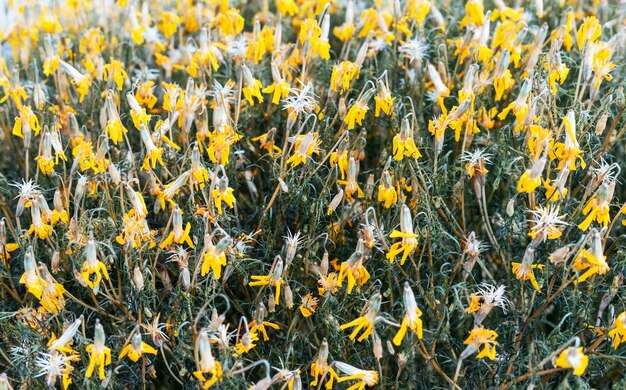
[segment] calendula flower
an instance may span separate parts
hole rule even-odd
[[[160,16],[160,20],[157,26],[166,38],[170,38],[177,30],[178,25],[181,21],[179,17],[175,13],[171,12],[162,12]]]
[[[596,192],[586,204],[581,213],[587,217],[578,226],[580,230],[586,231],[594,220],[601,225],[606,227],[610,221],[610,217],[609,213],[610,209],[610,203],[613,197],[616,182],[612,180],[604,180]]]
[[[158,351],[148,344],[142,341],[141,334],[138,325],[131,340],[131,343],[126,345],[120,352],[119,359],[121,359],[127,356],[131,361],[136,362],[145,354],[151,354],[156,355]]]
[[[105,335],[103,327],[97,319],[94,334],[94,342],[86,347],[86,351],[90,356],[90,360],[85,376],[90,379],[93,374],[94,370],[98,366],[98,375],[101,380],[105,379],[105,367],[111,363],[111,349],[105,346]]]
[[[508,70],[509,63],[511,56],[509,50],[504,50],[500,56],[497,63],[493,78],[493,82],[495,93],[495,101],[497,102],[501,100],[505,92],[512,88],[515,82],[509,69]]]
[[[569,347],[563,350],[557,359],[554,363],[556,367],[567,368],[573,368],[573,374],[577,376],[581,376],[585,371],[587,367],[588,363],[588,356],[583,353],[583,347]]]
[[[21,277],[19,283],[24,284],[28,291],[30,293],[38,299],[42,298],[43,291],[47,284],[45,280],[40,275],[35,262],[33,247],[29,245],[24,256],[24,273]]]
[[[263,286],[268,285],[275,288],[275,304],[278,305],[280,300],[280,295],[281,287],[285,282],[283,278],[283,261],[280,256],[276,256],[273,263],[272,267],[268,275],[261,275],[263,276],[255,275],[251,276],[252,281],[248,283],[251,286]]]
[[[88,93],[92,83],[91,75],[87,74],[83,74],[71,65],[64,61],[60,61],[62,67],[65,71],[71,78],[74,85],[79,94],[79,101],[81,104]]]
[[[335,92],[344,93],[350,89],[350,85],[354,79],[358,79],[359,75],[359,69],[355,63],[348,61],[343,61],[333,66],[333,70],[331,75],[330,84],[330,89]]]
[[[351,106],[344,118],[344,123],[348,126],[348,130],[353,130],[357,123],[360,127],[366,114],[369,109],[368,105],[367,105],[374,93],[374,89],[369,89],[359,97],[355,103]]]
[[[122,63],[110,56],[110,63],[104,66],[104,71],[103,75],[104,81],[113,80],[119,91],[121,91],[123,87],[124,80],[128,78],[128,74],[124,71]]]
[[[182,212],[179,206],[175,204],[172,214],[172,229],[166,238],[162,242],[160,245],[161,249],[165,248],[173,243],[180,244],[186,243],[189,247],[194,248],[193,242],[190,236],[191,225],[189,221],[183,230],[183,221]]]
[[[96,293],[98,292],[100,283],[104,275],[105,280],[109,280],[109,276],[105,265],[98,259],[97,252],[97,244],[93,238],[93,234],[90,234],[90,237],[87,242],[85,249],[85,260],[82,266],[81,275],[86,284]]]
[[[401,208],[400,219],[400,231],[394,230],[390,235],[391,238],[401,238],[402,240],[393,244],[389,249],[389,252],[385,255],[392,265],[396,258],[396,256],[402,253],[402,257],[400,261],[400,265],[403,265],[407,258],[417,247],[417,240],[418,234],[413,232],[413,222],[409,207],[403,204]]]
[[[19,248],[19,244],[15,243],[11,243],[7,242],[6,228],[5,218],[0,219],[0,259],[7,270],[10,266],[9,260],[11,257],[11,252],[13,252]]]
[[[30,140],[30,137],[33,131],[37,137],[41,129],[38,118],[33,112],[31,107],[26,105],[19,106],[19,116],[15,118],[15,122],[12,130],[12,134],[21,138]]]
[[[507,117],[508,113],[512,110],[516,118],[514,129],[516,133],[521,130],[524,126],[526,117],[529,110],[528,100],[529,98],[532,86],[532,83],[530,79],[525,79],[521,86],[519,94],[515,101],[511,102],[498,116],[499,119],[503,120]]]
[[[328,364],[329,351],[327,339],[324,338],[315,359],[311,365],[310,373],[313,378],[310,384],[312,386],[317,386],[321,375],[322,380],[326,379],[326,389],[332,389],[334,380],[338,379],[338,376],[332,366]]]
[[[271,64],[271,68],[273,80],[273,84],[266,87],[261,91],[264,93],[272,93],[272,104],[279,104],[280,100],[286,98],[289,94],[290,88],[290,84],[283,78],[276,62],[272,60]]]
[[[567,114],[563,119],[563,123],[566,129],[564,142],[555,142],[549,154],[551,160],[558,159],[559,163],[557,169],[560,170],[567,165],[570,171],[575,171],[577,168],[576,160],[579,159],[581,168],[585,168],[586,164],[582,156],[582,151],[577,140],[576,133],[576,125],[575,116],[573,110],[569,110]]]
[[[264,101],[261,91],[263,87],[261,82],[253,77],[251,72],[249,68],[244,64],[242,64],[242,71],[244,82],[244,87],[241,89],[246,99],[251,106],[254,106],[255,102],[253,98],[257,99],[259,104]]]
[[[217,245],[213,245],[211,235],[206,234],[204,238],[204,248],[203,261],[201,269],[201,276],[206,276],[210,270],[212,271],[218,281],[221,277],[222,267],[226,266],[227,261],[226,256],[226,252],[233,242],[231,236],[225,236],[219,241]]]
[[[422,322],[421,318],[422,312],[417,305],[414,294],[408,282],[404,282],[403,301],[406,313],[401,323],[401,327],[392,341],[396,346],[400,345],[408,329],[411,330],[420,340],[423,335]]]
[[[479,359],[486,357],[491,360],[495,360],[497,342],[495,341],[498,336],[497,332],[480,327],[478,327],[471,330],[469,337],[463,342],[467,346],[461,354],[460,359],[466,358],[479,351],[480,351],[476,357]]]
[[[299,308],[301,313],[304,317],[308,317],[315,313],[318,303],[318,299],[313,296],[314,295],[308,294],[302,298],[302,302]]]
[[[559,238],[561,236],[563,228],[568,225],[563,219],[566,215],[559,215],[560,207],[553,207],[549,205],[546,207],[539,206],[536,210],[530,211],[534,218],[534,225],[528,234],[533,239],[539,238],[545,240],[546,238],[552,240]]]
[[[626,311],[621,313],[617,316],[613,325],[608,332],[608,336],[612,338],[615,351],[619,346],[620,344],[626,342]]]
[[[602,27],[598,19],[594,16],[590,16],[585,18],[582,24],[579,28],[576,34],[577,45],[579,50],[582,51],[586,43],[591,44],[595,42],[601,37]]]
[[[384,169],[381,179],[381,183],[378,187],[378,201],[382,203],[385,208],[389,208],[396,203],[398,199],[398,195],[396,190],[393,186],[391,177],[388,171]]]
[[[547,160],[546,156],[543,156],[534,162],[531,168],[526,170],[520,178],[518,182],[517,188],[518,192],[523,193],[532,193],[536,188],[540,186],[542,182],[541,177],[546,164]]]
[[[380,294],[376,293],[368,300],[362,311],[363,315],[352,321],[346,324],[341,325],[339,329],[344,330],[350,328],[354,328],[349,337],[353,341],[362,329],[363,330],[362,335],[356,340],[360,342],[372,334],[375,320],[379,312],[382,298]]]
[[[255,142],[259,142],[262,149],[265,149],[269,154],[273,156],[277,154],[282,153],[282,149],[275,145],[274,139],[276,132],[276,128],[272,128],[268,132],[257,137],[250,139]]]
[[[107,122],[105,130],[105,133],[110,140],[116,145],[124,139],[124,136],[127,132],[127,130],[121,122],[121,119],[114,102],[112,92],[107,93],[105,106],[107,115]]]
[[[219,361],[215,359],[211,351],[211,345],[207,329],[203,328],[200,332],[197,342],[197,348],[200,358],[197,362],[197,370],[193,372],[194,377],[199,380],[203,389],[207,389],[211,387],[216,383],[222,380],[222,367]]]
[[[45,282],[40,300],[41,308],[45,311],[52,314],[57,314],[65,307],[65,299],[64,297],[65,289],[62,284],[56,282],[48,270],[47,266],[45,264],[41,264],[40,268],[40,272]]]
[[[346,186],[344,191],[347,199],[350,201],[352,200],[352,196],[356,193],[358,198],[362,198],[364,194],[362,190],[357,181],[358,169],[357,163],[354,157],[350,155],[348,162],[348,171],[346,180],[338,180],[337,184]]]
[[[248,352],[256,346],[256,342],[259,340],[258,333],[250,331],[246,322],[245,325],[245,331],[244,333],[236,344],[234,348],[236,354],[241,355]]]
[[[516,277],[516,279],[524,281],[529,280],[535,290],[540,291],[538,283],[534,275],[533,269],[537,269],[542,270],[544,266],[540,264],[528,264],[516,262],[512,262],[512,272]]]
[[[269,340],[267,333],[266,326],[276,330],[280,329],[277,324],[264,320],[267,314],[267,310],[264,304],[260,302],[255,311],[254,316],[254,320],[249,323],[250,330],[251,332],[260,333],[263,337],[264,342]]]
[[[399,161],[403,160],[405,156],[417,159],[422,156],[415,144],[411,127],[407,118],[406,117],[402,120],[400,133],[394,136],[393,141],[393,147],[392,151],[395,160]]]
[[[222,215],[222,202],[226,203],[230,208],[234,208],[235,199],[233,194],[234,190],[229,186],[228,177],[224,174],[219,180],[216,188],[212,192],[213,199],[216,207],[218,211],[218,214]]]
[[[318,138],[318,134],[313,132],[309,132],[306,134],[297,136],[294,140],[294,153],[287,161],[288,164],[292,164],[293,168],[301,164],[305,164],[308,157],[311,157],[313,153],[318,154],[320,150],[319,146],[321,142]]]
[[[466,151],[462,157],[462,161],[466,161],[465,168],[466,171],[471,178],[473,178],[477,175],[484,176],[488,171],[486,168],[486,164],[491,162],[491,158],[493,155],[484,151],[486,150],[480,149],[476,149],[472,152]]]
[[[584,281],[595,274],[602,275],[606,274],[610,269],[607,263],[604,254],[601,234],[597,229],[593,229],[589,234],[591,235],[589,246],[589,250],[585,249],[582,249],[579,256],[574,260],[573,266],[577,272],[587,270],[577,279],[576,284]]]
[[[357,382],[346,390],[363,390],[366,386],[371,387],[376,385],[379,380],[377,372],[372,370],[363,370],[355,367],[343,362],[336,361],[332,363],[338,370],[347,375],[343,377],[338,377],[337,382],[341,383],[342,382],[352,380],[357,380]]]
[[[370,279],[370,275],[366,268],[363,265],[364,258],[363,253],[363,240],[359,239],[357,246],[357,250],[344,262],[340,266],[340,270],[337,279],[337,286],[342,287],[344,279],[348,280],[347,293],[350,295],[355,285],[362,286]],[[323,294],[321,290],[319,294]]]

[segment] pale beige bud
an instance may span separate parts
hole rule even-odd
[[[289,310],[290,309],[293,307],[294,303],[292,290],[288,284],[286,284],[284,290],[284,295],[286,306]]]
[[[53,253],[51,261],[51,265],[52,273],[55,274],[58,272],[60,265],[60,254],[58,250]]]
[[[140,268],[136,265],[133,272],[133,278],[132,278],[134,285],[135,289],[139,292],[143,290],[144,284],[144,280],[143,275]]]

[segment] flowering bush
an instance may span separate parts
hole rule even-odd
[[[626,134],[624,85],[626,7],[606,1],[401,0],[149,1],[9,1],[0,3],[0,138],[0,388],[146,388],[300,389],[429,388],[624,387],[626,316],[624,289],[626,194],[620,180]]]

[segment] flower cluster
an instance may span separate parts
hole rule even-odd
[[[266,0],[45,1],[11,0],[0,3],[0,329],[0,388],[61,387],[270,389],[337,389],[451,387],[581,387],[602,384],[625,387],[612,373],[621,370],[626,333],[623,282],[626,224],[626,192],[621,175],[626,135],[625,58],[626,50],[626,9],[607,1],[541,0]]]

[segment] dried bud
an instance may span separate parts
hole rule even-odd
[[[52,273],[55,274],[58,272],[60,265],[60,254],[58,250],[53,253],[51,261],[51,265]]]
[[[135,289],[139,292],[143,290],[144,284],[144,280],[143,275],[140,268],[136,265],[133,272],[133,278],[132,278],[134,285]]]
[[[289,285],[287,284],[285,284],[284,293],[284,295],[286,306],[289,310],[290,309],[293,307],[294,303],[293,298],[293,294],[291,289]]]

